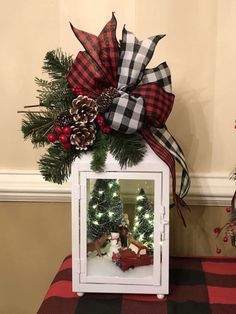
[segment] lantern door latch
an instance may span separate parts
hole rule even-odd
[[[169,220],[167,219],[165,211],[165,207],[163,206],[161,206],[159,212],[159,222],[161,237],[163,241],[165,237],[165,225],[169,224]]]

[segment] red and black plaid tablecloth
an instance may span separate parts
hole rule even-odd
[[[72,272],[71,267],[71,256],[67,256],[63,262],[59,270],[50,286],[43,302],[37,314],[142,314],[236,314],[236,257],[230,258],[219,257],[205,258],[188,258],[172,257],[170,260],[170,293],[164,301],[159,301],[155,295],[99,294],[87,294],[79,298],[76,294],[72,292],[71,283]]]

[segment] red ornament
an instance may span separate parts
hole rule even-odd
[[[230,213],[232,211],[231,207],[226,207],[225,209],[227,213]]]
[[[215,234],[219,234],[221,232],[221,228],[219,227],[215,227],[213,231],[214,231]]]
[[[63,147],[66,149],[70,149],[71,147],[71,143],[67,142],[68,143],[63,143]]]
[[[53,143],[54,142],[57,140],[57,135],[54,133],[49,133],[47,136],[48,141]]]
[[[223,239],[224,242],[228,242],[228,236],[226,234]]]
[[[67,126],[62,129],[62,133],[68,135],[71,133],[72,129],[70,126]]]
[[[222,250],[221,249],[217,247],[216,252],[217,254],[221,254]]]
[[[68,138],[67,135],[66,135],[62,133],[61,135],[60,133],[59,140],[62,144],[63,142],[63,144],[68,142]]]

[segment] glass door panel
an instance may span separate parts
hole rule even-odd
[[[158,210],[161,204],[161,175],[158,173],[153,174],[141,173],[114,173],[96,174],[87,172],[82,174],[82,184],[85,196],[81,200],[81,241],[83,241],[83,245],[81,245],[81,255],[84,262],[84,273],[81,278],[84,282],[99,283],[145,284],[158,284],[160,280],[160,234],[158,231]]]

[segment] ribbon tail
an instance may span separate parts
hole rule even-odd
[[[183,214],[181,210],[181,207],[187,207],[187,205],[176,193],[176,179],[175,162],[174,158],[168,150],[159,143],[148,128],[141,128],[140,132],[144,139],[159,158],[160,158],[166,163],[170,170],[172,177],[172,185],[174,206],[175,206],[180,217],[185,227],[186,227],[186,223]]]
[[[187,204],[176,194],[175,195],[175,201],[174,203],[178,214],[182,221],[184,226],[187,227],[185,219],[181,210],[181,208],[185,208],[185,207],[189,209],[190,210]]]
[[[164,147],[165,147],[179,164],[182,168],[181,184],[180,189],[179,195],[182,200],[187,194],[189,190],[191,182],[189,174],[187,165],[185,159],[185,157],[182,150],[175,139],[174,138],[169,132],[166,127],[161,128],[163,129],[158,129],[154,127],[151,127],[151,131],[156,140]]]

